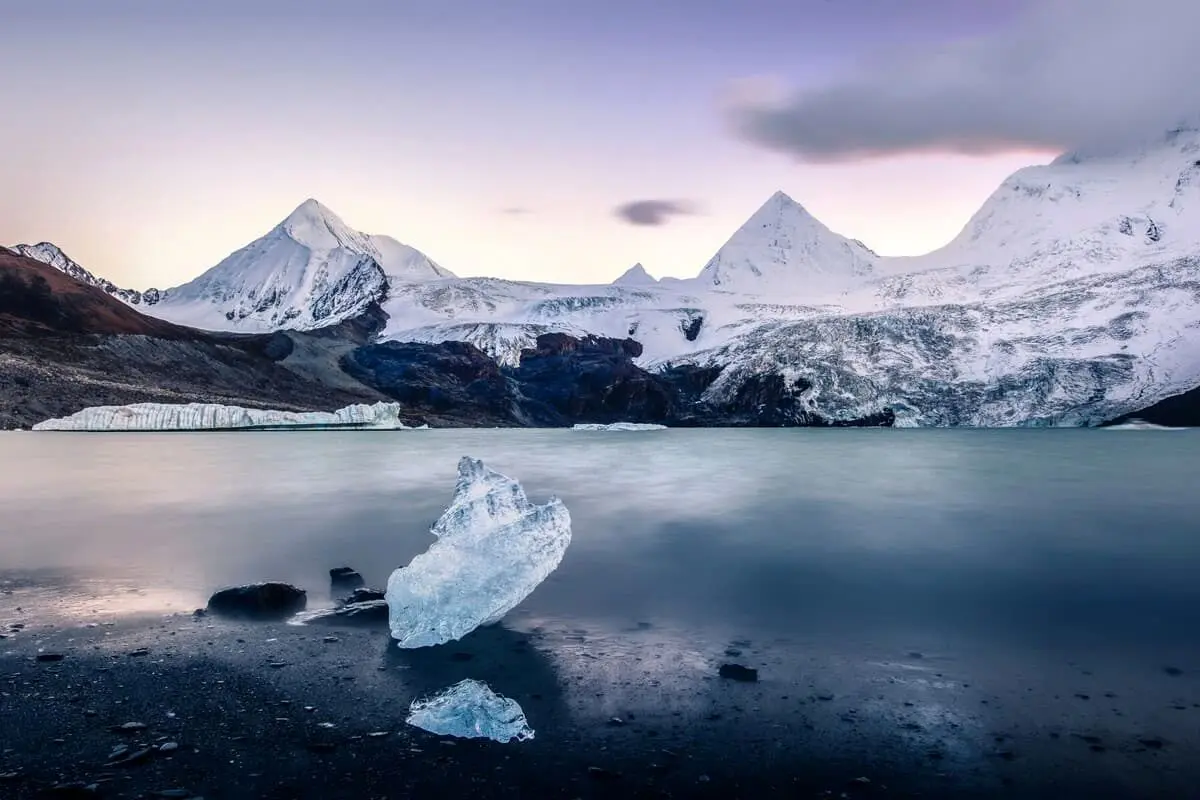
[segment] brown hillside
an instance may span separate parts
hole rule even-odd
[[[185,338],[195,335],[192,331],[142,314],[97,288],[82,283],[47,265],[33,259],[23,257],[0,247],[0,335],[49,336],[60,334],[141,334],[164,338]]]

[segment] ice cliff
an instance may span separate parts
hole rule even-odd
[[[67,417],[48,420],[33,426],[36,431],[134,431],[219,430],[281,428],[357,427],[387,429],[404,429],[408,427],[400,419],[401,404],[380,402],[375,404],[356,404],[331,412],[294,412],[252,409],[216,404],[173,404],[143,403],[121,406],[100,406],[87,408]]]
[[[477,627],[499,621],[530,594],[560,563],[571,540],[571,522],[568,510],[556,497],[539,506],[531,504],[519,483],[486,467],[481,461],[465,457],[459,461],[457,483],[451,504],[430,530],[438,539],[407,566],[394,571],[388,582],[386,596],[390,611],[390,632],[400,648],[415,648],[440,644],[462,638]]]
[[[466,679],[444,691],[429,698],[415,700],[411,705],[407,723],[432,733],[467,738],[488,738],[505,743],[512,740],[523,741],[532,739],[534,735],[519,704],[514,700],[497,695],[484,683],[471,679]]]

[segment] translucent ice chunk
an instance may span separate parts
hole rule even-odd
[[[556,497],[540,507],[530,503],[519,483],[484,466],[481,461],[463,457],[458,464],[458,478],[452,503],[430,530],[438,538],[427,551],[391,574],[386,592],[392,634],[401,648],[423,647],[460,639],[479,626],[497,622],[531,593],[560,563],[571,539],[571,520],[567,509]]]
[[[469,738],[488,738],[505,743],[512,740],[523,741],[532,739],[534,735],[519,704],[514,700],[497,695],[485,683],[467,678],[442,692],[427,698],[415,700],[411,705],[407,723],[435,734]]]

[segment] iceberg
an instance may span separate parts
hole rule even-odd
[[[666,430],[667,426],[659,424],[620,422],[617,423],[605,424],[582,423],[573,425],[571,430],[592,431],[635,431]]]
[[[531,740],[534,735],[519,704],[514,700],[497,695],[483,682],[467,679],[429,698],[413,700],[406,723],[432,733],[467,738],[488,738],[504,743]]]
[[[560,563],[571,540],[571,522],[568,510],[557,497],[540,506],[531,504],[519,482],[487,468],[481,461],[465,457],[460,460],[454,496],[448,508],[430,530],[438,539],[423,553],[390,575],[386,590],[391,635],[402,649],[436,645],[459,639],[480,626],[497,622],[527,597]]]
[[[141,403],[121,406],[98,406],[88,408],[66,417],[48,420],[32,426],[34,431],[178,431],[260,429],[362,428],[379,429],[411,429],[400,420],[401,404],[380,402],[373,404],[355,404],[330,412],[295,412],[253,409],[217,404],[192,403],[186,404]]]

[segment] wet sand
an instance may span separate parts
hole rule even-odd
[[[536,797],[1195,797],[1200,796],[1200,687],[1188,665],[1150,665],[1134,676],[1069,664],[1032,673],[1015,664],[970,665],[932,653],[900,653],[885,662],[843,653],[811,653],[798,664],[779,642],[733,642],[696,665],[657,646],[652,622],[630,631],[618,641],[576,630],[487,628],[458,643],[413,652],[392,647],[385,629],[233,622],[188,614],[81,617],[65,595],[18,584],[0,599],[0,798],[53,796],[259,798]],[[537,736],[530,742],[506,744],[436,737],[403,723],[411,699],[473,677],[520,702]],[[718,677],[722,662],[758,668],[758,682],[739,682]]]

